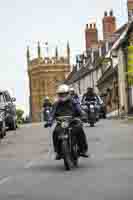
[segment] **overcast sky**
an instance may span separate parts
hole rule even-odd
[[[31,55],[35,57],[36,51],[37,41],[39,40],[42,44],[42,53],[44,53],[44,44],[47,40],[49,43],[49,51],[53,52],[54,47],[58,44],[60,47],[60,52],[64,53],[64,49],[66,45],[67,40],[69,40],[72,53],[72,58],[76,54],[84,50],[84,32],[85,24],[91,22],[97,22],[100,37],[102,37],[102,25],[101,21],[105,10],[109,10],[112,8],[114,9],[114,13],[117,18],[118,27],[127,21],[126,0],[101,0],[103,1],[95,0],[50,0],[5,0],[3,1],[1,0],[0,9],[0,88],[9,89],[13,95],[17,97],[17,105],[24,109],[27,114],[28,110],[28,95],[29,97],[26,58],[25,56],[26,52],[26,47],[28,44],[31,48]]]

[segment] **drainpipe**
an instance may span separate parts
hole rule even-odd
[[[81,96],[81,86],[80,81],[79,79],[78,84],[79,93]]]
[[[129,89],[128,78],[128,74],[125,73],[126,89],[127,91],[127,115],[129,112]],[[128,72],[128,63],[127,56],[128,52],[126,51],[129,49],[126,48],[121,49],[123,50],[123,56],[125,61],[124,65],[125,63],[125,72]]]

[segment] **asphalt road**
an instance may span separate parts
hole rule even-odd
[[[43,124],[36,124],[24,126],[15,132],[8,132],[7,137],[0,143],[0,200],[78,200],[82,199],[97,200],[133,200],[133,124],[128,124],[118,121],[107,120],[98,122],[95,128],[85,127],[86,134],[88,138],[89,150],[91,154],[91,158],[87,159],[80,159],[79,168],[73,170],[69,172],[64,171],[63,162],[53,160],[53,155],[50,136],[52,131],[43,128]]]

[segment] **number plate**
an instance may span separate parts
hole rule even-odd
[[[61,123],[61,127],[64,128],[68,128],[69,127],[69,123],[66,121],[65,121]]]
[[[61,135],[57,137],[60,139],[68,139],[68,135]]]

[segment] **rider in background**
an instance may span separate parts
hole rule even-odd
[[[95,102],[95,106],[96,118],[97,122],[99,120],[100,112],[100,108],[99,99],[95,92],[94,92],[93,88],[89,87],[88,89],[87,87],[87,92],[84,94],[81,102],[83,103],[81,104],[85,104],[88,103],[92,101]]]
[[[46,127],[51,126],[52,126],[53,122],[56,118],[56,117],[67,116],[72,116],[74,120],[75,117],[82,117],[82,111],[80,107],[80,104],[75,101],[71,96],[70,93],[69,88],[67,85],[63,84],[64,85],[60,85],[57,91],[57,100],[55,104],[54,102],[53,108],[50,119]],[[80,155],[84,157],[88,157],[87,150],[88,150],[88,146],[86,136],[83,129],[81,121],[75,119],[72,128],[72,134],[77,135],[77,139],[78,141],[80,151]],[[57,125],[53,133],[53,139],[54,149],[56,153],[56,159],[60,159],[59,151],[58,146],[58,135],[62,130],[62,128],[61,127]]]
[[[50,112],[52,108],[52,103],[51,103],[49,98],[47,95],[44,99],[43,106],[43,111],[44,121],[47,121],[46,111],[48,108]]]
[[[94,92],[93,88],[89,87],[88,89],[87,87],[87,92],[83,95],[82,99],[82,103],[93,101],[97,101],[97,96]]]
[[[46,106],[52,107],[52,103],[50,101],[49,97],[47,95],[44,99],[43,106],[43,108],[48,107]]]
[[[74,88],[71,87],[69,91],[72,98],[78,103],[80,103],[80,101],[79,97],[75,91]]]

